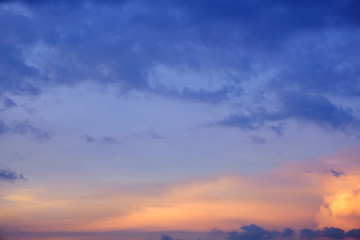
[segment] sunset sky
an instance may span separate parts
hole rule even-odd
[[[305,0],[291,1],[269,0],[118,0],[0,0],[0,240],[40,239],[55,240],[197,240],[247,240],[307,238],[360,238],[360,0]]]

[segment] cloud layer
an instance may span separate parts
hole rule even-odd
[[[142,1],[95,1],[1,1],[2,21],[0,46],[4,50],[0,62],[3,67],[0,74],[0,93],[37,95],[55,86],[75,86],[80,83],[93,82],[106,86],[115,86],[120,94],[136,90],[189,101],[197,101],[212,104],[227,101],[243,102],[242,96],[250,96],[244,105],[218,123],[223,125],[255,130],[262,126],[277,127],[277,123],[292,119],[316,125],[326,129],[359,134],[359,113],[347,100],[360,95],[358,52],[360,48],[358,27],[360,18],[355,14],[360,8],[358,1],[352,0],[343,3],[322,1],[304,1],[300,4],[294,2],[270,1],[204,1],[200,0],[191,2],[159,0],[152,4]],[[164,70],[184,72],[194,72],[210,76],[200,81],[198,86],[187,86],[182,78],[177,87],[171,83],[174,76],[164,74]],[[267,101],[278,107],[275,111],[266,105]],[[336,98],[345,98],[340,104]],[[14,105],[6,101],[7,108]]]

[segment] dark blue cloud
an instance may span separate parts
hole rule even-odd
[[[345,233],[345,231],[339,228],[335,228],[333,227],[327,228],[327,227],[322,230],[318,230],[306,229],[301,230],[301,238],[311,239],[325,237],[332,239],[343,239],[346,237],[347,233]]]
[[[278,239],[299,239],[299,237],[293,229],[289,228],[285,228],[283,232],[271,231],[266,230],[256,225],[252,224],[253,225],[245,226],[241,227],[241,232],[234,231],[229,233],[228,240],[255,240]],[[317,230],[309,229],[305,228],[300,231],[300,238],[305,239],[316,239],[320,238],[325,239],[323,238],[334,239],[344,239],[347,237],[360,238],[359,232],[360,233],[359,229],[355,229],[345,232],[343,229],[331,227],[330,228],[326,227],[321,230]]]
[[[300,237],[303,238],[310,239],[317,238],[321,236],[321,231],[319,230],[315,230],[304,228],[306,229],[302,229],[301,232]]]
[[[354,238],[356,239],[360,239],[360,229],[353,229],[349,231],[348,231],[345,236],[348,237]]]
[[[294,236],[294,232],[295,231],[290,228],[286,228],[282,233],[275,231],[269,231],[262,228],[254,224],[250,224],[252,225],[245,225],[240,228],[243,231],[239,232],[235,231],[229,233],[228,238],[228,240],[257,240],[276,239],[292,237]]]
[[[341,229],[332,227],[328,228],[324,228],[322,231],[322,235],[329,238],[336,239],[343,239],[345,236],[345,231]]]
[[[172,238],[171,237],[167,235],[161,234],[161,240],[172,240]]]
[[[22,174],[18,174],[12,170],[8,168],[9,169],[0,169],[0,181],[4,181],[13,182],[19,180],[25,180],[24,176]]]
[[[334,105],[334,104],[324,97],[316,95],[304,94],[299,93],[295,92],[285,92],[280,95],[280,99],[282,106],[281,112],[277,113],[279,118],[293,118],[310,122],[333,129],[345,130],[349,127],[354,127],[358,128],[360,123],[358,119],[353,115],[352,109],[348,108],[346,109],[342,107]]]
[[[289,50],[286,45],[294,39],[302,38],[303,34],[317,34],[319,30],[337,29],[343,27],[351,30],[359,25],[359,17],[355,14],[360,5],[354,0],[343,3],[320,1],[285,2],[277,0],[269,1],[222,1],[218,0],[176,1],[152,1],[151,4],[145,1],[24,1],[2,1],[3,4],[18,2],[27,3],[33,16],[29,17],[5,11],[1,18],[6,25],[0,27],[2,38],[0,45],[4,50],[0,61],[5,70],[1,71],[1,91],[36,94],[40,93],[43,85],[54,83],[59,84],[72,84],[76,82],[91,79],[105,83],[119,83],[122,89],[149,89],[147,78],[150,69],[157,64],[169,66],[185,65],[195,69],[206,67],[224,68],[229,67],[254,74],[251,65],[259,63],[272,68],[288,63],[282,73],[280,84],[301,85],[312,89],[326,87],[334,91],[338,89],[346,94],[355,93],[358,87],[349,88],[349,83],[356,83],[358,68],[355,61],[357,55],[350,51],[357,50],[360,42],[347,42],[341,46],[329,46],[328,50],[338,54],[333,61],[321,61],[329,58],[329,54],[318,44],[312,49],[306,49],[305,54],[313,54],[305,58],[291,55],[289,60]],[[40,43],[55,50],[56,54],[40,56],[46,62],[46,66],[36,66],[25,60],[29,49]],[[333,63],[340,60],[345,65],[354,66],[346,73],[338,73]],[[183,97],[194,98],[194,93],[184,93]],[[207,93],[201,91],[196,95],[204,95],[207,99]],[[318,57],[311,61],[313,55]],[[317,64],[327,65],[318,67]]]
[[[4,111],[6,110],[14,107],[18,105],[11,99],[7,97],[4,97],[2,100],[2,106],[0,107],[0,111]]]
[[[293,229],[289,228],[285,228],[283,234],[282,232],[281,237],[293,237],[295,235],[295,231]]]
[[[325,129],[342,131],[350,134],[354,132],[359,132],[360,128],[360,119],[355,116],[352,109],[334,105],[326,98],[322,96],[307,94],[291,91],[292,92],[287,91],[279,93],[279,106],[277,110],[271,111],[262,108],[257,111],[247,115],[240,114],[236,115],[232,115],[218,122],[221,125],[228,127],[237,127],[246,130],[255,130],[267,124],[273,130],[279,135],[281,135],[281,129],[271,124],[278,123],[290,119],[294,119],[301,122],[315,124]]]
[[[60,85],[75,86],[80,82],[94,81],[101,84],[116,86],[122,94],[134,89],[164,96],[209,103],[223,103],[248,91],[247,86],[269,72],[277,72],[255,91],[264,95],[278,93],[278,108],[273,112],[263,108],[248,107],[249,114],[235,113],[220,121],[221,125],[249,130],[256,130],[266,126],[281,136],[284,129],[283,123],[291,119],[317,125],[323,128],[348,133],[358,132],[360,123],[354,109],[332,103],[329,96],[360,97],[360,59],[360,38],[358,33],[360,4],[357,0],[340,1],[286,1],[274,0],[246,1],[200,0],[189,1],[171,0],[144,1],[138,0],[118,1],[112,0],[72,1],[64,0],[52,1],[9,0],[0,2],[4,10],[0,16],[0,66],[0,93],[39,95],[49,87],[56,87]],[[227,81],[217,78],[219,89],[211,91],[206,88],[173,90],[160,85],[155,87],[149,83],[149,75],[158,64],[170,68],[184,67],[193,71],[214,70],[226,73]],[[29,12],[14,11],[5,7],[13,3],[24,4]],[[19,127],[17,133],[28,132],[39,135],[29,127]],[[266,102],[256,102],[260,105]]]
[[[3,120],[0,120],[0,134],[10,133],[24,135],[29,135],[35,137],[33,138],[39,141],[48,140],[51,138],[49,133],[46,131],[42,129],[35,127],[34,126],[30,124],[29,120],[19,121],[15,121],[10,124],[6,124]]]

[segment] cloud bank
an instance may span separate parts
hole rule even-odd
[[[360,229],[353,229],[346,232],[343,229],[331,227],[327,227],[320,230],[307,229],[302,229],[297,232],[290,228],[284,228],[283,232],[267,230],[261,227],[254,224],[250,225],[244,225],[240,227],[240,231],[236,231],[226,232],[218,230],[212,230],[211,232],[207,233],[205,237],[198,239],[225,240],[288,240],[297,240],[301,239],[305,240],[320,239],[360,239]],[[174,238],[168,235],[161,234],[161,240],[167,240],[180,239],[178,238]]]

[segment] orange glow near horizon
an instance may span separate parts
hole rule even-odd
[[[63,231],[89,231],[126,230],[130,229],[207,231],[213,228],[228,230],[237,229],[240,225],[254,223],[268,228],[279,229],[290,227],[297,229],[308,227],[312,228],[333,226],[345,229],[357,228],[360,218],[360,182],[359,167],[347,168],[347,161],[343,160],[344,167],[334,165],[347,173],[343,176],[337,177],[321,169],[329,170],[332,165],[327,163],[326,159],[322,159],[284,165],[275,171],[265,173],[242,176],[238,175],[224,175],[213,178],[189,180],[162,186],[160,190],[154,186],[154,195],[149,190],[142,193],[136,193],[114,190],[95,190],[91,193],[79,191],[69,198],[67,193],[50,189],[16,189],[2,192],[0,223],[4,226],[17,226],[21,229]],[[357,155],[348,155],[348,161],[357,161]],[[334,162],[333,156],[330,162]]]

